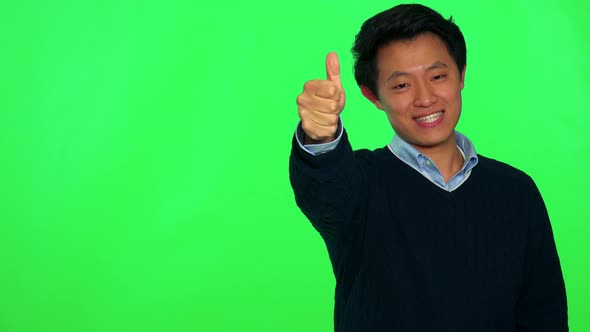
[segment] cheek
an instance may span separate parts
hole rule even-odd
[[[450,86],[447,88],[440,92],[448,102],[458,103],[459,105],[461,102],[461,89],[455,86]]]
[[[394,97],[390,97],[385,101],[385,105],[389,113],[395,114],[395,115],[407,113],[409,111],[411,104],[411,98],[407,95],[397,95]]]
[[[459,109],[460,112],[462,104],[462,99],[461,92],[460,89],[453,97],[453,102]]]
[[[402,100],[397,99],[394,101],[390,100],[385,109],[387,117],[394,130],[398,131],[403,127],[407,126],[408,121],[412,121],[411,117],[409,116],[411,108],[407,103]]]

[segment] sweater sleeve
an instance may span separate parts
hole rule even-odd
[[[545,205],[536,185],[530,179],[533,199],[528,209],[528,219],[529,225],[528,230],[523,284],[516,308],[516,332],[561,332],[568,331],[567,305],[564,281],[549,219]]]
[[[341,120],[339,120],[338,127],[337,136],[335,140],[331,142],[318,144],[303,144],[304,138],[305,140],[305,135],[303,130],[301,126],[301,121],[297,126],[295,138],[300,148],[305,151],[312,155],[316,155],[331,151],[337,146],[342,137],[343,129]]]
[[[365,166],[362,160],[356,158],[348,140],[345,129],[338,144],[333,150],[317,155],[312,155],[304,151],[297,142],[295,137],[293,138],[289,169],[291,183],[295,196],[296,203],[303,212],[325,239],[329,238],[363,222],[366,215],[365,211],[366,183]]]

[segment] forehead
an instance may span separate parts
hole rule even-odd
[[[414,71],[425,70],[430,67],[435,63],[440,62],[450,68],[457,67],[448,50],[448,48],[441,38],[434,34],[430,33],[425,33],[410,39],[394,41],[381,47],[377,53],[376,62],[379,76],[395,71],[411,72]]]

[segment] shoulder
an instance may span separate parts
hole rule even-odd
[[[523,186],[529,189],[536,189],[536,186],[533,180],[528,174],[521,170],[506,163],[490,158],[478,154],[478,158],[479,160],[477,166],[473,169],[491,183],[506,184],[521,186]]]
[[[387,157],[391,153],[386,146],[385,147],[372,150],[368,149],[360,149],[354,150],[355,157],[365,159],[371,160],[372,159],[382,159]]]
[[[391,168],[391,163],[396,164],[398,158],[394,156],[387,146],[373,150],[365,149],[354,150],[354,158],[370,166],[388,165],[386,166]]]

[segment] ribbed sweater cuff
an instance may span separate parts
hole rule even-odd
[[[344,128],[341,139],[337,146],[331,151],[316,155],[312,155],[301,148],[297,141],[295,134],[292,141],[293,150],[302,160],[305,163],[310,167],[314,169],[324,169],[326,170],[340,167],[353,161],[353,154],[351,146],[348,139],[346,130]]]

